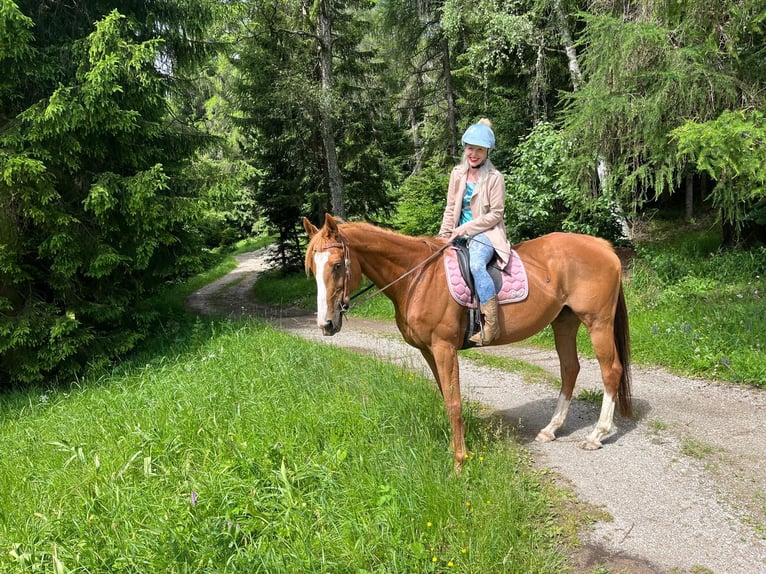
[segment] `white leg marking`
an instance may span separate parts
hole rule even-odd
[[[314,254],[315,273],[317,288],[317,323],[320,328],[327,323],[327,291],[324,279],[324,272],[329,256],[328,252],[322,252]]]
[[[551,420],[547,426],[539,432],[536,438],[536,441],[541,442],[549,442],[555,440],[555,433],[564,423],[566,419],[571,400],[567,399],[563,393],[560,393],[558,397],[557,405]]]
[[[613,428],[613,418],[615,407],[615,402],[612,396],[604,393],[599,419],[594,429],[586,438],[581,447],[587,450],[595,450],[603,447],[601,440],[612,432]]]

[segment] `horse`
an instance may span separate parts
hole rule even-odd
[[[458,355],[467,326],[467,310],[455,301],[449,291],[443,257],[449,243],[446,239],[408,236],[364,222],[342,222],[327,213],[321,230],[304,217],[303,224],[309,238],[305,259],[306,273],[315,275],[317,290],[317,325],[327,337],[341,331],[343,315],[348,310],[350,297],[365,275],[393,302],[397,327],[406,342],[420,351],[433,374],[444,401],[451,428],[455,469],[458,473],[467,457],[460,387]],[[580,445],[585,451],[602,448],[602,439],[612,432],[615,405],[626,418],[631,416],[630,345],[628,317],[622,282],[622,265],[611,244],[606,240],[582,234],[555,232],[513,246],[526,266],[529,286],[527,298],[519,302],[499,306],[500,335],[491,346],[521,341],[551,325],[560,365],[561,387],[552,419],[535,437],[538,442],[552,442],[565,421],[580,367],[577,350],[576,334],[581,324],[586,325],[600,369],[604,390],[599,418],[594,428]]]

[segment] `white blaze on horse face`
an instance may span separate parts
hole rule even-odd
[[[326,268],[329,257],[329,253],[325,252],[319,252],[314,255],[315,270],[315,274],[317,286],[317,322],[318,326],[323,327],[327,322],[327,290],[324,278]]]

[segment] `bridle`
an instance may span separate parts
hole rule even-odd
[[[345,269],[342,288],[342,295],[340,300],[338,303],[338,309],[341,314],[345,314],[350,309],[349,286],[351,277],[350,254],[348,246],[341,236],[339,234],[339,240],[336,242],[330,243],[324,246],[321,250],[324,251],[335,248],[340,248],[342,251]]]

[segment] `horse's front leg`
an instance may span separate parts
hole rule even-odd
[[[443,397],[452,432],[452,447],[454,455],[454,462],[455,472],[459,473],[467,456],[465,444],[464,427],[462,416],[462,404],[459,377],[459,364],[456,349],[448,345],[420,349],[433,373]]]

